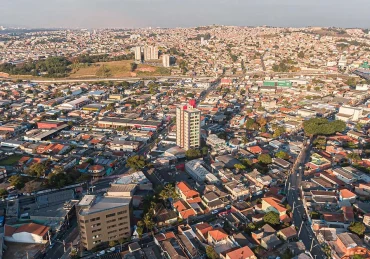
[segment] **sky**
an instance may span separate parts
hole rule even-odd
[[[327,27],[332,26],[349,28],[353,27],[370,28],[370,0],[242,0],[0,0],[0,25],[13,26],[19,26],[31,28],[127,28],[150,27],[189,27],[215,24],[220,25],[253,26],[265,25],[284,27],[322,26]]]

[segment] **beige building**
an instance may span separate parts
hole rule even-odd
[[[130,213],[131,197],[117,197],[109,196],[101,197],[94,195],[85,195],[76,208],[82,245],[88,250],[90,250],[101,243],[117,240],[124,238],[129,238],[131,234],[130,219]]]
[[[176,110],[176,139],[177,145],[187,150],[191,148],[200,148],[200,118],[201,114],[200,110],[193,108],[189,105],[179,105]]]
[[[165,54],[164,56],[163,54],[163,66],[166,67],[170,67],[170,55]]]

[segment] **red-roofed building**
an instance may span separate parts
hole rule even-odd
[[[221,242],[226,241],[228,238],[228,234],[221,228],[215,228],[217,229],[210,230],[208,233],[208,244],[211,245],[216,245]]]
[[[266,213],[272,211],[273,211],[279,214],[281,216],[279,217],[286,215],[286,213],[287,209],[282,205],[278,199],[271,197],[264,197],[266,198],[262,198],[262,210]]]
[[[226,255],[225,259],[257,259],[257,258],[253,252],[248,246],[244,246],[244,247],[239,248],[230,252],[226,253]]]
[[[17,228],[11,226],[5,225],[5,230],[4,231],[5,233],[4,238],[5,236],[5,241],[12,242],[23,243],[44,244],[48,242],[48,232],[50,228],[46,226],[38,224],[33,223],[29,223],[21,226]]]
[[[252,153],[255,154],[261,154],[263,150],[262,149],[261,147],[257,146],[249,146],[251,147],[247,147],[247,150]]]

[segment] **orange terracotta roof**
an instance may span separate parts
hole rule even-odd
[[[346,189],[342,189],[341,191],[340,189],[340,193],[341,197],[346,199],[347,198],[352,198],[356,196],[357,195],[352,192]]]
[[[180,213],[183,219],[186,219],[192,216],[195,216],[196,214],[196,212],[192,209],[187,209],[189,210],[181,211]]]
[[[243,259],[251,257],[255,255],[251,249],[247,246],[243,247],[242,247],[227,253],[226,255],[231,259]]]
[[[216,228],[218,229],[214,229],[208,232],[208,236],[209,235],[216,241],[220,241],[228,237],[228,234],[221,228]]]
[[[31,233],[39,236],[43,236],[48,232],[50,228],[46,226],[34,223],[30,223],[21,226],[16,229],[14,233],[18,233],[25,232]]]
[[[269,204],[273,207],[280,212],[282,212],[286,211],[286,209],[282,204],[281,205],[277,199],[270,197],[265,197],[267,198],[262,198],[262,200],[263,200]]]

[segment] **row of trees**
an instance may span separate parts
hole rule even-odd
[[[341,132],[345,130],[346,126],[345,122],[339,120],[329,121],[327,119],[323,118],[313,118],[303,122],[303,127],[306,135],[311,135],[309,136],[318,135],[331,135],[337,132]]]
[[[70,66],[73,63],[65,57],[49,57],[44,60],[34,61],[30,59],[25,63],[19,66],[9,63],[5,63],[0,65],[0,71],[14,75],[30,75],[37,76],[41,74],[46,77],[64,77],[68,75],[72,70]]]
[[[200,149],[190,149],[185,152],[185,155],[187,159],[194,159],[199,158],[203,156],[206,156],[208,153],[208,147],[205,146]]]

